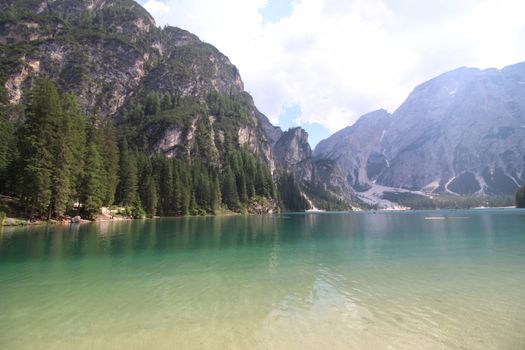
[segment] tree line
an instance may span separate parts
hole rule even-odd
[[[47,78],[40,78],[29,93],[25,107],[25,120],[19,124],[9,121],[5,114],[0,116],[2,124],[0,131],[0,193],[18,197],[28,218],[60,218],[68,214],[92,216],[99,212],[101,207],[115,205],[126,207],[132,216],[157,215],[166,216],[212,214],[222,207],[241,212],[256,197],[277,198],[277,193],[267,165],[257,158],[247,149],[238,145],[221,150],[220,161],[213,161],[210,149],[210,126],[207,118],[203,118],[197,125],[193,152],[177,157],[169,157],[138,146],[135,138],[128,137],[126,132],[119,132],[111,120],[94,114],[87,116],[81,110],[74,95],[67,93],[59,93],[54,83]],[[159,108],[157,95],[149,95],[144,107],[146,115],[156,113]]]
[[[518,189],[515,195],[515,199],[516,207],[519,208],[525,208],[525,185]]]

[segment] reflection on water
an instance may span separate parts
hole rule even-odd
[[[392,213],[354,213],[288,214],[280,216],[252,216],[185,218],[8,229],[2,231],[0,239],[0,349],[164,348],[363,349],[494,349],[525,349],[525,270],[525,216],[523,211],[501,210]],[[428,216],[440,216],[440,220],[427,220]]]

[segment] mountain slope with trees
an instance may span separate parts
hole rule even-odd
[[[283,132],[269,124],[268,119],[257,110],[250,95],[246,93],[237,68],[213,46],[202,42],[193,34],[175,27],[157,28],[152,17],[136,2],[129,0],[100,1],[60,0],[50,2],[37,0],[17,1],[8,0],[0,3],[0,119],[0,193],[19,198],[28,217],[50,218],[78,212],[93,217],[102,206],[118,205],[128,207],[134,216],[151,215],[181,215],[215,213],[223,208],[239,212],[265,212],[283,209],[305,210],[310,206],[304,200],[304,187],[317,184],[298,180],[298,184],[281,193],[282,184],[296,180],[296,169],[279,163],[274,147]],[[330,197],[329,191],[318,186],[320,196]],[[283,203],[297,203],[290,209]]]

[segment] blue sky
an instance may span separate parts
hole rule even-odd
[[[300,118],[301,118],[302,113],[299,105],[292,105],[284,109],[279,116],[278,125],[284,130],[286,130],[300,126],[308,132],[308,137],[310,145],[312,149],[322,140],[330,136],[330,130],[322,125],[318,123],[314,122],[301,122]]]
[[[318,139],[354,123],[361,115],[382,108],[392,112],[402,103],[415,86],[444,72],[463,66],[483,68],[498,67],[525,61],[525,1],[521,0],[344,0],[143,0],[142,4],[154,17],[158,25],[168,24],[189,30],[219,49],[238,67],[246,89],[253,97],[258,108],[274,123],[284,128],[300,125],[308,131],[313,144]]]
[[[267,4],[259,10],[263,19],[263,23],[275,23],[282,19],[291,15],[292,13],[294,0],[268,0]]]

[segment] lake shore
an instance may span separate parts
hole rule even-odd
[[[97,214],[95,218],[90,220],[81,217],[75,221],[72,217],[62,220],[53,219],[49,220],[32,220],[22,217],[6,217],[4,221],[0,226],[1,227],[34,226],[48,224],[58,225],[81,224],[97,222],[112,222],[166,218],[170,216],[161,216],[138,218],[116,214],[113,215],[107,211],[101,210],[101,214]],[[508,209],[516,209],[516,206],[505,206],[503,207],[478,207],[462,209],[449,208],[447,209],[421,209],[426,211],[430,210],[433,211],[475,210]],[[220,209],[215,215],[209,214],[204,216],[221,217],[245,215],[263,215],[265,214],[249,213],[239,213],[224,209]],[[356,212],[386,212],[409,211],[416,211],[420,209],[397,209],[387,208],[385,209],[366,209],[352,210]],[[326,213],[331,211],[319,210],[306,210],[305,213]],[[200,217],[203,215],[187,215],[185,216],[173,216],[176,217]]]

